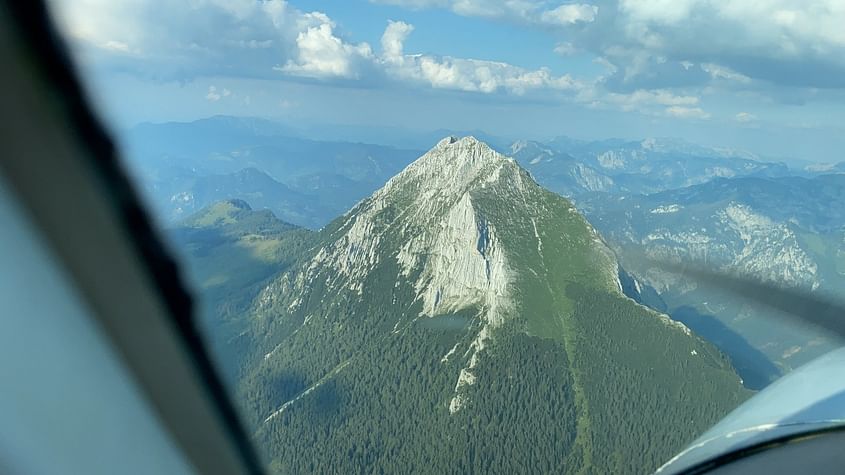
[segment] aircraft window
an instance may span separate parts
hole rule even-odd
[[[54,258],[14,197],[4,178],[0,177],[0,240],[7,247],[0,255],[0,300],[3,304],[3,330],[0,334],[0,377],[4,382],[0,400],[0,473],[48,474],[63,473],[95,474],[128,473],[142,474],[157,473],[188,474],[193,471],[158,420],[78,294],[74,284]]]
[[[840,427],[845,420],[841,379],[845,282],[845,182],[842,63],[844,11],[821,0],[663,4],[621,1],[426,1],[201,0],[179,3],[52,0],[48,2],[91,99],[119,145],[123,163],[196,299],[195,320],[222,380],[271,473],[531,472],[676,473],[776,439]]]

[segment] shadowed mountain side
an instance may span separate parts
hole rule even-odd
[[[693,307],[689,306],[682,306],[669,312],[674,319],[683,323],[694,332],[715,345],[728,356],[739,374],[742,378],[744,386],[753,390],[760,390],[779,377],[781,372],[764,354],[753,347],[741,336],[712,315],[703,314]]]
[[[254,210],[244,201],[235,199],[215,203],[186,219],[168,233],[174,249],[179,249],[188,280],[199,297],[198,313],[203,331],[216,351],[215,356],[228,379],[236,378],[245,351],[243,339],[238,337],[248,324],[245,319],[248,309],[268,279],[288,268],[307,245],[312,232],[279,220],[268,210]]]

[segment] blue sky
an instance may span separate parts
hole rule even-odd
[[[708,145],[743,148],[770,157],[793,157],[814,161],[845,161],[845,25],[845,2],[830,0],[610,0],[571,2],[544,0],[331,0],[197,0],[161,3],[150,0],[53,0],[57,22],[66,34],[93,96],[105,116],[120,128],[144,121],[190,120],[217,114],[270,117],[316,129],[325,125],[393,126],[422,131],[438,129],[481,130],[510,138],[540,139],[561,135],[585,138],[672,136]]]

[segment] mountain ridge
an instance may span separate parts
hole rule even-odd
[[[713,347],[667,317],[637,304],[622,293],[617,260],[598,234],[567,200],[538,186],[520,165],[475,139],[446,138],[346,214],[322,229],[295,264],[275,277],[258,293],[248,317],[252,324],[245,334],[252,352],[239,386],[256,437],[267,442],[277,471],[298,473],[321,470],[308,464],[318,459],[327,467],[355,470],[464,472],[483,469],[564,471],[573,474],[587,467],[599,471],[635,472],[654,468],[747,395],[726,358]],[[637,435],[637,427],[646,427],[667,443],[655,446]]]

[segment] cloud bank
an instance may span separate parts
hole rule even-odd
[[[756,94],[777,101],[799,102],[823,96],[818,90],[845,90],[845,2],[835,0],[593,0],[582,2],[527,0],[370,0],[411,9],[442,9],[456,15],[480,18],[546,32],[550,48],[564,64],[571,56],[586,55],[603,66],[604,73],[591,77],[553,73],[551,67],[525,68],[518,64],[406,51],[406,42],[415,26],[399,19],[388,21],[378,46],[352,40],[326,13],[300,11],[285,0],[197,0],[167,3],[167,8],[148,0],[54,0],[57,18],[65,31],[83,47],[82,59],[102,67],[163,80],[189,81],[202,77],[240,77],[342,83],[364,87],[384,86],[417,87],[490,95],[500,94],[571,102],[689,120],[705,120],[712,117],[701,98],[718,93]],[[727,116],[730,121],[745,123],[758,120],[753,112]],[[209,90],[206,99],[215,102],[225,96],[221,90]]]

